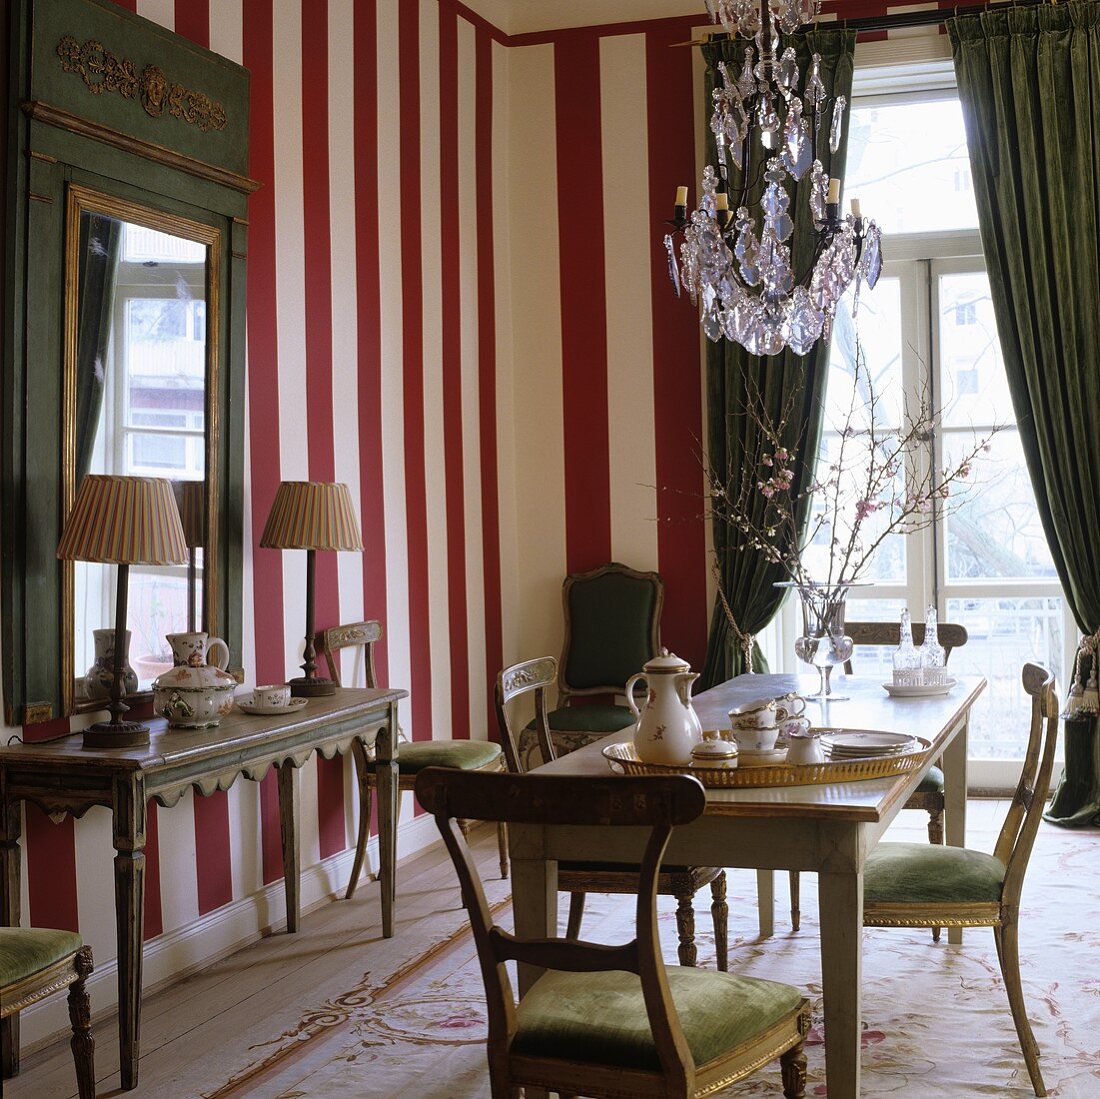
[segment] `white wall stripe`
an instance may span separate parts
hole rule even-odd
[[[566,569],[561,314],[557,199],[551,183],[557,179],[554,47],[547,44],[515,51],[511,59],[511,110],[508,137],[508,170],[512,188],[509,198],[512,290],[516,489],[513,505],[523,580],[517,647],[505,660],[559,653],[561,640],[560,588]]]
[[[649,166],[645,34],[605,37],[600,41],[602,138],[608,373],[611,536],[612,558],[646,570],[658,568],[654,393],[648,381],[653,375],[651,287],[651,254],[658,245],[656,234],[639,232],[650,220],[648,176]]]
[[[81,935],[91,947],[95,958],[105,960],[117,956],[114,911],[113,838],[111,813],[106,808],[96,807],[75,823],[74,836],[76,862],[80,883],[77,896],[78,924]],[[191,893],[196,892],[193,866],[190,877]],[[162,837],[160,849],[163,853],[164,845]]]
[[[209,6],[210,49],[240,64],[243,60],[243,21],[242,0],[212,0]]]
[[[137,0],[137,14],[161,25],[169,30],[173,30],[175,25],[175,0]]]
[[[168,932],[191,923],[198,918],[197,851],[194,804],[195,792],[189,789],[176,805],[169,809],[157,808],[159,829],[158,836],[163,931]],[[113,916],[113,903],[107,906],[108,917]]]

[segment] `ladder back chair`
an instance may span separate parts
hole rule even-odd
[[[94,1041],[91,1030],[91,1013],[86,981],[93,971],[92,949],[84,945],[80,935],[71,931],[40,928],[0,927],[0,1019],[18,1022],[18,1013],[64,988],[68,988],[68,1005],[72,1034],[70,1044],[75,1064],[79,1099],[95,1099]],[[5,1049],[4,1077],[15,1076],[19,1070],[18,1032],[13,1025],[10,1047]]]
[[[534,726],[543,758],[550,761],[557,757],[548,720],[546,694],[558,678],[554,657],[545,656],[508,667],[498,674],[495,691],[495,704],[500,737],[509,769],[514,774],[524,774],[527,769],[518,747],[513,714],[529,695],[535,707]],[[690,866],[661,867],[656,886],[658,895],[675,896],[677,903],[676,919],[679,944],[678,954],[681,966],[695,966],[698,955],[695,939],[694,894],[704,886],[710,885],[712,897],[711,907],[718,970],[728,969],[728,913],[726,872],[723,868]],[[558,890],[571,894],[566,938],[579,939],[586,894],[590,892],[635,895],[639,887],[639,869],[628,864],[559,863]]]
[[[505,769],[505,761],[499,746],[487,741],[406,741],[399,729],[395,750],[398,767],[398,789],[402,792],[413,790],[417,772],[429,766],[454,767],[459,769],[497,771]],[[321,632],[318,650],[325,658],[331,679],[338,685],[342,685],[339,653],[345,649],[358,646],[363,649],[365,686],[372,689],[377,686],[374,646],[384,636],[380,621],[369,620],[330,628]],[[360,797],[356,852],[345,897],[351,900],[366,862],[368,874],[374,875],[367,856],[373,793],[378,783],[371,753],[358,740],[352,745]],[[498,840],[501,877],[508,876],[507,835],[501,826],[498,830]]]
[[[624,693],[626,681],[659,652],[660,620],[664,598],[664,585],[658,573],[637,570],[613,561],[596,569],[567,575],[562,586],[564,637],[558,668],[556,708],[549,710],[549,722],[557,752],[566,753],[634,723],[635,717],[626,705],[619,705],[613,697]],[[530,727],[522,732],[519,744],[529,767],[534,765],[535,731]]]
[[[1039,1051],[1024,1004],[1019,965],[1019,907],[1023,881],[1049,790],[1057,739],[1059,707],[1053,674],[1036,664],[1023,665],[1022,684],[1031,701],[1030,732],[1022,774],[992,855],[967,848],[905,843],[881,843],[869,854],[864,873],[864,925],[874,927],[991,927],[1015,1027],[1035,1095],[1046,1096],[1039,1061]]]
[[[706,806],[704,788],[690,776],[578,778],[560,776],[462,773],[431,768],[418,775],[416,791],[421,804],[433,815],[456,868],[477,949],[488,1005],[488,1058],[492,1099],[512,1099],[523,1086],[552,1089],[564,1096],[614,1097],[694,1097],[710,1095],[779,1057],[785,1095],[794,1099],[805,1094],[805,1058],[801,1047],[809,1025],[808,1004],[797,988],[774,982],[663,964],[658,934],[656,896],[661,859],[674,827],[695,820]],[[634,940],[613,946],[559,938],[523,940],[494,924],[471,853],[455,820],[470,815],[512,823],[556,823],[583,826],[626,826],[649,831],[638,874]],[[509,960],[547,970],[517,1005],[506,966]]]
[[[944,841],[944,811],[945,807],[944,776],[940,766],[932,766],[906,802],[904,809],[925,810],[929,814],[928,829],[929,844],[943,845]],[[846,622],[845,631],[852,639],[854,647],[885,646],[897,647],[900,643],[900,622],[864,622]],[[949,661],[952,650],[966,644],[969,634],[963,625],[942,622],[938,627],[938,638],[945,651],[945,661]],[[790,871],[792,923],[797,931],[799,922],[799,892],[798,871]],[[925,630],[924,623],[912,623],[914,645],[923,644]],[[853,660],[849,659],[844,665],[845,674],[853,675]],[[941,929],[933,926],[932,935],[934,941],[940,941]]]

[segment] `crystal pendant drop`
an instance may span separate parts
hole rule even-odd
[[[756,93],[756,81],[753,72],[753,64],[754,52],[752,48],[748,47],[745,52],[744,64],[738,80],[737,87],[743,99],[750,99]]]
[[[760,281],[760,246],[755,233],[755,223],[744,206],[737,211],[736,227],[739,232],[734,245],[734,256],[738,259],[742,281],[748,286],[757,286]]]
[[[865,237],[864,249],[861,262],[862,273],[869,289],[873,290],[878,282],[882,269],[881,238],[881,230],[873,221],[866,232]]]
[[[787,343],[796,354],[803,355],[807,354],[821,336],[824,315],[814,307],[808,291],[803,287],[797,287],[793,293],[791,307],[787,317],[784,332],[784,337]]]
[[[793,91],[797,85],[799,74],[794,47],[788,47],[783,53],[778,66],[777,79],[781,87],[788,91]]]
[[[673,241],[671,234],[666,234],[664,238],[664,244],[667,254],[669,275],[678,298],[680,295],[680,274],[675,252]]]
[[[810,205],[815,224],[820,225],[825,222],[827,215],[828,178],[819,160],[814,160],[812,168]]]
[[[806,101],[812,108],[816,108],[822,104],[826,97],[826,90],[820,74],[820,55],[814,54],[812,58],[811,68],[806,84],[805,97]]]
[[[794,98],[790,105],[784,127],[784,139],[783,162],[793,178],[797,181],[801,180],[811,165],[811,146],[809,129],[802,116],[802,105],[801,100]]]
[[[774,149],[776,144],[775,137],[780,128],[780,121],[773,96],[769,93],[765,93],[761,95],[757,116],[757,121],[760,128],[762,145],[769,150]]]
[[[843,117],[847,101],[845,96],[838,96],[835,101],[830,132],[830,151],[836,153],[840,146],[843,128]]]

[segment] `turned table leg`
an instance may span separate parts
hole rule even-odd
[[[394,917],[396,862],[396,841],[399,789],[398,763],[394,757],[397,725],[397,708],[395,704],[390,707],[387,723],[377,734],[375,759],[379,830],[379,877],[380,881],[383,936],[388,938],[394,935]]]
[[[146,811],[145,785],[142,778],[122,777],[115,781],[113,794],[114,866],[118,971],[120,1070],[122,1088],[128,1090],[137,1087],[140,1050],[140,1026],[145,873]]]
[[[300,790],[298,770],[289,759],[277,768],[279,805],[288,933],[298,932],[300,917],[300,851],[298,829]]]

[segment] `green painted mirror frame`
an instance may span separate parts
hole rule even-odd
[[[65,372],[74,359],[71,331],[73,211],[91,204],[134,213],[134,220],[155,226],[192,226],[184,235],[208,244],[206,279],[216,290],[217,308],[206,313],[206,354],[216,356],[217,369],[206,373],[205,410],[209,529],[217,532],[210,544],[203,628],[227,640],[235,667],[242,658],[245,281],[248,195],[258,186],[247,177],[249,85],[247,70],[105,0],[0,0],[8,28],[6,99],[6,189],[2,441],[3,483],[2,648],[5,719],[8,725],[35,724],[84,708],[74,697],[72,568],[55,557],[73,491],[71,401]]]

